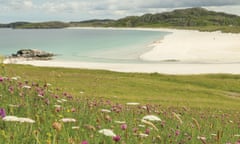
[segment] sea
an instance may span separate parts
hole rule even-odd
[[[96,62],[113,63],[148,63],[139,58],[141,54],[142,54],[152,49],[152,44],[157,41],[161,40],[165,35],[170,34],[169,32],[152,31],[144,30],[140,30],[107,29],[99,29],[85,28],[83,29],[0,29],[0,55],[9,56],[15,53],[21,49],[36,49],[41,50],[52,53],[56,55],[54,58],[55,60],[66,61]]]

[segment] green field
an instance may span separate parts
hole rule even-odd
[[[150,74],[136,73],[123,73],[98,70],[75,69],[36,67],[25,65],[3,65],[0,72],[0,77],[4,78],[0,84],[0,108],[4,108],[7,114],[22,117],[28,117],[34,119],[36,122],[32,124],[19,123],[0,120],[0,143],[54,143],[65,144],[63,143],[77,144],[87,142],[92,144],[131,143],[189,143],[193,144],[202,143],[230,143],[234,144],[240,140],[240,75],[219,74],[215,75],[165,75],[154,73]],[[97,131],[105,128],[113,130],[120,139],[105,136]],[[142,122],[141,118],[146,115],[154,115],[162,119],[160,122]],[[76,122],[66,123],[60,121],[64,117],[76,119]],[[121,121],[125,121],[127,128],[123,129],[121,124],[115,124],[116,120]],[[136,102],[141,104],[133,107],[125,104],[129,102]],[[109,114],[101,110],[106,109],[111,111]],[[73,130],[71,126],[78,126],[78,128]],[[54,105],[62,105],[59,109]],[[41,91],[44,95],[38,96]],[[60,129],[55,125],[61,125]],[[17,105],[17,107],[12,107],[12,105]]]

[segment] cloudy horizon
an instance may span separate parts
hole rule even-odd
[[[183,8],[198,7],[202,7],[207,9],[231,14],[240,15],[240,0],[197,0],[199,1],[193,0],[148,0],[147,2],[144,0],[101,0],[102,1],[95,0],[91,0],[87,1],[83,0],[0,0],[0,23],[6,23],[20,21],[40,22],[43,21],[63,21],[67,22],[72,21],[80,21],[94,19],[117,19],[128,16],[133,15],[137,16],[142,15],[146,13],[158,13],[162,12],[171,11],[175,9]]]

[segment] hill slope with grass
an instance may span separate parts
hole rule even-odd
[[[224,32],[229,32],[240,33],[240,17],[235,15],[228,14],[220,12],[209,11],[209,10],[202,8],[189,8],[187,9],[180,9],[169,12],[166,12],[154,14],[145,14],[141,16],[130,16],[116,20],[106,19],[101,20],[95,19],[96,20],[78,21],[65,23],[61,22],[46,22],[36,23],[22,22],[18,22],[7,24],[0,24],[0,27],[15,28],[54,28],[77,27],[143,27],[160,28],[165,27],[169,28],[188,29],[192,29],[206,31],[215,31],[220,30]]]

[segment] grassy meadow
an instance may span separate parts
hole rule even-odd
[[[211,75],[165,75],[154,73],[150,74],[136,73],[122,73],[99,70],[73,69],[58,68],[36,67],[25,65],[2,65],[0,73],[0,143],[19,144],[17,143],[56,144],[111,144],[115,143],[128,144],[166,144],[171,143],[176,144],[207,144],[211,143],[224,144],[240,144],[240,75],[229,75],[225,74]],[[10,116],[15,116],[13,120]]]

